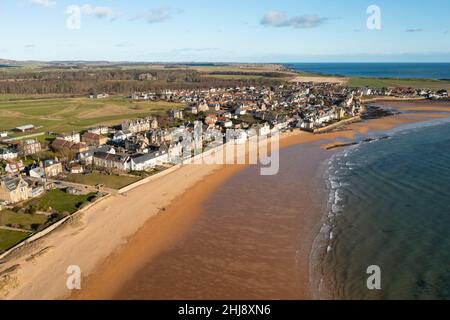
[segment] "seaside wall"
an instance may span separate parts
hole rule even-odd
[[[134,189],[149,182],[153,181],[169,174],[179,169],[183,165],[179,164],[165,170],[161,172],[143,179],[138,181],[119,190],[118,193],[121,194],[125,193]]]
[[[312,132],[315,134],[320,134],[325,133],[338,128],[342,126],[347,125],[352,123],[361,121],[361,117],[360,116],[357,116],[344,120],[338,122],[322,128],[316,129],[315,128]]]
[[[412,97],[408,98],[394,97],[390,97],[386,96],[388,97],[379,97],[367,98],[363,98],[359,101],[362,103],[366,103],[383,102],[383,101],[386,102],[392,101],[390,102],[401,101],[416,101],[425,100],[428,98],[422,97]]]
[[[108,194],[98,200],[87,205],[73,214],[66,217],[51,225],[45,229],[35,234],[14,246],[0,255],[0,261],[5,258],[10,254],[20,248],[24,247],[29,244],[42,238],[49,234],[67,222],[69,222],[77,218],[88,209],[111,196],[112,195]]]

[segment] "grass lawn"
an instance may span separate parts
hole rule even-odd
[[[445,81],[426,79],[396,79],[374,78],[361,78],[355,77],[353,78],[349,78],[348,85],[351,87],[370,87],[374,88],[393,87],[407,87],[429,89],[436,89],[434,90],[445,89],[450,90],[450,81]]]
[[[30,234],[31,233],[25,232],[13,231],[0,229],[0,252],[3,252],[14,246],[16,244],[27,238]]]
[[[18,228],[29,230],[33,230],[32,225],[41,225],[47,223],[48,217],[44,215],[30,214],[16,213],[8,210],[4,210],[0,212],[0,225],[6,226],[9,225],[14,225],[21,226]]]
[[[33,199],[26,203],[27,206],[33,206],[42,211],[46,211],[50,208],[60,213],[64,212],[73,213],[79,209],[81,205],[89,201],[95,194],[93,193],[85,195],[71,195],[62,190],[56,189],[47,192],[41,197]]]
[[[124,97],[112,97],[105,99],[73,98],[63,98],[28,100],[5,101],[0,100],[0,131],[11,129],[15,127],[27,124],[32,124],[41,128],[35,130],[27,133],[27,135],[39,132],[53,131],[59,133],[71,131],[80,131],[87,128],[99,125],[115,125],[119,124],[125,120],[147,116],[151,114],[156,114],[163,113],[172,108],[179,108],[183,106],[176,103],[146,101],[138,102],[133,102]]]
[[[88,174],[73,174],[69,175],[66,179],[67,181],[77,183],[94,186],[98,184],[102,184],[106,187],[113,189],[120,189],[133,183],[141,179],[138,177],[121,176],[113,175],[109,175],[95,172]]]

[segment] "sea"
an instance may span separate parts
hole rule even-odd
[[[408,78],[446,80],[450,80],[450,63],[290,63],[284,65],[293,70],[330,75],[343,76],[364,77],[387,78]]]
[[[404,126],[378,136],[369,142],[363,142],[339,152],[324,163],[329,200],[322,230],[315,242],[311,263],[314,264],[312,277],[317,298],[340,299],[450,299],[450,119],[442,119],[424,123]],[[373,271],[367,269],[372,266],[379,268],[378,278],[381,289],[369,289],[367,282]]]

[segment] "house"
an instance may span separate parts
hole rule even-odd
[[[168,112],[169,117],[175,119],[183,120],[184,117],[183,112],[182,110],[173,109]]]
[[[224,128],[232,128],[233,126],[233,122],[231,120],[227,119],[223,119],[218,121],[219,125]]]
[[[191,114],[197,115],[199,113],[198,108],[196,105],[193,105],[189,106],[186,108],[188,112],[193,113]]]
[[[22,161],[16,161],[8,160],[6,165],[5,170],[7,173],[14,174],[18,174],[24,170],[25,168]]]
[[[65,140],[60,138],[57,138],[52,142],[51,146],[54,151],[69,151],[75,153],[85,152],[89,150],[88,146],[83,142],[77,143]]]
[[[128,131],[134,133],[136,133],[158,128],[158,122],[156,118],[147,117],[147,118],[140,119],[123,122],[121,126],[122,131]]]
[[[115,154],[116,152],[114,148],[110,146],[106,145],[105,145],[98,148],[94,148],[84,152],[79,153],[77,156],[77,161],[78,161],[86,165],[92,165],[93,163],[93,157],[95,152],[104,152],[112,154]]]
[[[42,148],[40,142],[36,140],[32,139],[28,139],[20,142],[17,148],[18,152],[20,156],[27,156],[36,154],[41,152]]]
[[[61,163],[53,160],[45,160],[47,161],[44,161],[43,169],[44,167],[45,176],[48,178],[57,176],[63,172],[63,168]]]
[[[201,112],[205,112],[209,110],[209,105],[204,102],[203,102],[199,104],[194,104],[187,107],[188,112],[192,113],[193,114],[198,114]]]
[[[38,181],[27,178],[24,179],[28,185],[31,191],[30,194],[30,198],[38,197],[38,196],[42,195],[45,191],[45,187],[42,183],[41,181]]]
[[[143,171],[151,169],[159,165],[169,162],[169,154],[164,151],[158,151],[145,154],[139,154],[131,156],[131,170],[136,171]]]
[[[178,142],[174,142],[170,143],[168,150],[168,152],[169,162],[178,160],[183,154],[183,146],[181,142],[177,141]]]
[[[259,137],[260,136],[266,136],[270,134],[271,133],[271,129],[269,124],[267,123],[265,123],[261,125],[256,125],[253,127],[256,131]]]
[[[235,144],[242,144],[246,142],[248,138],[248,135],[246,131],[244,130],[239,130],[241,129],[227,132],[227,141],[234,141]]]
[[[0,148],[0,160],[10,160],[14,159],[18,157],[18,153],[17,152],[10,149],[4,148]]]
[[[217,103],[213,103],[215,104],[209,104],[209,111],[216,112],[221,110],[221,105]]]
[[[209,126],[214,126],[218,120],[218,117],[215,115],[208,115],[205,119],[205,123]]]
[[[138,80],[143,81],[157,80],[157,76],[153,74],[149,73],[146,73],[138,75]]]
[[[45,172],[44,168],[40,167],[36,167],[29,170],[28,174],[31,178],[40,179],[45,179]]]
[[[76,143],[80,143],[81,141],[80,134],[77,132],[74,132],[70,133],[66,133],[59,136],[57,137],[60,139],[62,139],[71,142]]]
[[[99,134],[88,132],[86,132],[82,137],[82,141],[88,145],[89,146],[100,146],[105,144],[108,142],[108,138],[105,136]]]
[[[14,128],[13,131],[24,133],[25,132],[34,130],[36,127],[34,125],[30,124],[26,125],[25,125]]]
[[[84,169],[83,166],[79,165],[78,166],[77,164],[72,166],[70,171],[72,175],[73,174],[80,174],[84,173]]]
[[[207,103],[205,102],[200,103],[197,107],[197,109],[199,113],[202,112],[207,112],[209,109],[209,107]]]
[[[106,126],[100,126],[98,127],[89,129],[88,132],[93,133],[100,135],[107,135],[109,132],[109,128]]]
[[[27,182],[19,175],[15,176],[7,176],[0,178],[0,199],[8,203],[15,203],[27,200],[32,196],[32,191]]]
[[[93,162],[94,166],[111,170],[126,171],[130,170],[130,156],[125,154],[113,154],[105,152],[95,152],[93,156]]]
[[[116,132],[115,132],[112,139],[115,142],[119,142],[124,141],[130,137],[133,136],[133,133],[129,131],[124,131],[120,130]]]
[[[243,115],[247,114],[248,110],[249,112],[249,107],[248,107],[244,105],[241,105],[237,107],[234,112],[236,116],[237,115]]]
[[[105,93],[101,93],[99,94],[90,94],[89,97],[91,99],[101,99],[108,98],[109,96],[109,94]]]
[[[362,96],[368,96],[372,94],[372,89],[366,87],[362,89]]]

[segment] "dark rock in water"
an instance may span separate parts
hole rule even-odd
[[[363,119],[367,120],[372,119],[376,119],[394,115],[401,113],[390,109],[385,109],[379,106],[373,105],[368,105],[366,110],[367,111],[363,113],[362,118]]]
[[[331,146],[327,147],[326,150],[330,150],[338,148],[342,148],[345,147],[360,144],[357,142],[353,142],[349,143],[346,143],[338,144]]]
[[[387,140],[392,138],[389,136],[382,136],[384,137],[370,138],[366,138],[361,141],[364,142],[372,142],[374,141]]]

